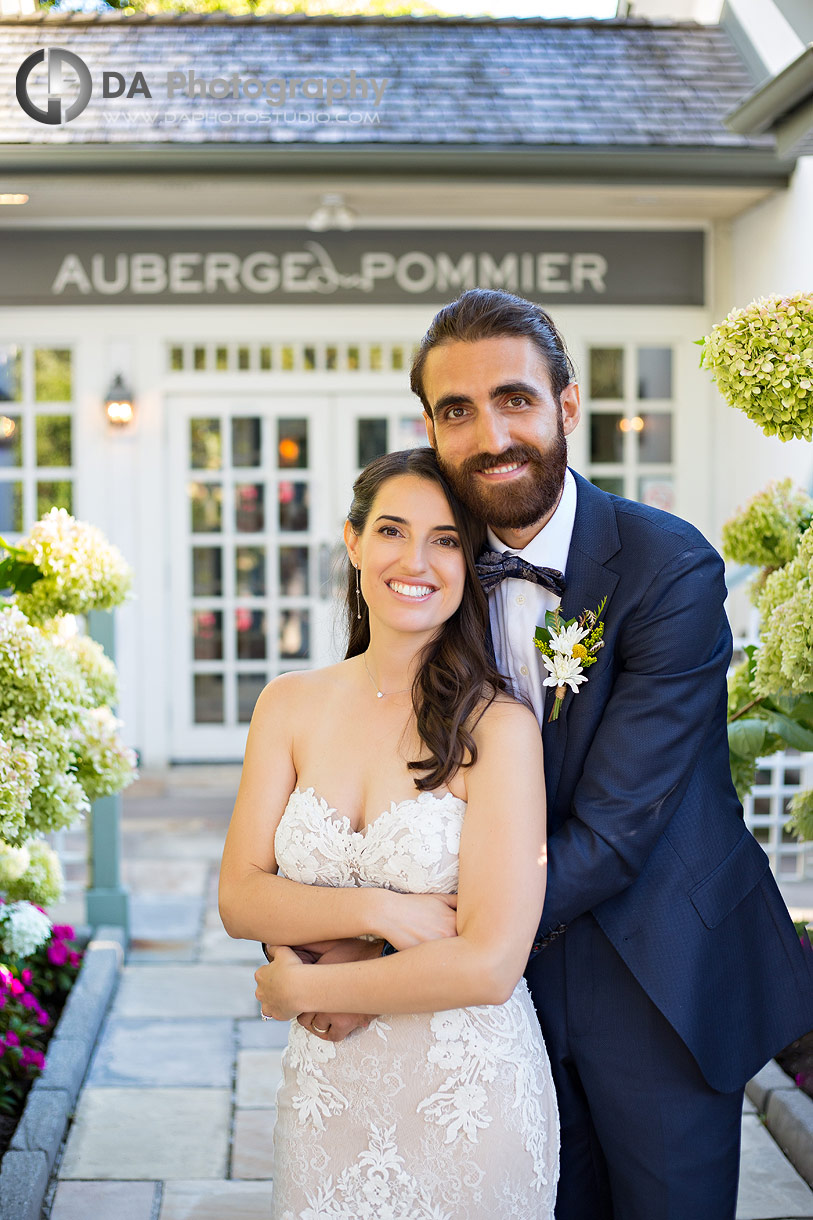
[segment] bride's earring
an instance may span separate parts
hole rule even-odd
[[[361,611],[361,601],[360,578],[360,570],[358,566],[356,566],[356,587],[357,609],[357,620],[361,620],[362,616]]]

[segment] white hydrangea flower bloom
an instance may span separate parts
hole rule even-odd
[[[30,866],[31,860],[30,853],[27,846],[14,847],[0,840],[0,890],[7,891],[10,885],[19,880],[26,872]]]
[[[36,907],[24,901],[5,904],[0,908],[0,943],[4,952],[10,956],[27,957],[48,940],[52,928],[51,920]]]

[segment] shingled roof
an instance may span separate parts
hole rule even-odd
[[[531,19],[134,17],[41,15],[0,21],[0,142],[6,145],[173,146],[198,145],[440,148],[465,145],[476,149],[667,150],[728,156],[749,154],[764,165],[774,157],[773,136],[733,134],[721,121],[754,86],[724,28],[690,23],[653,23],[637,19],[572,21]],[[15,100],[15,73],[27,56],[42,47],[63,47],[79,55],[91,70],[94,94],[81,116],[57,127],[37,123],[26,115]],[[165,83],[168,71],[194,72],[197,78],[337,78],[355,75],[387,82],[381,101],[336,102],[298,96],[281,106],[270,105],[265,97],[167,98]],[[142,72],[154,96],[103,100],[101,94],[102,71],[119,71],[129,83],[135,71]]]

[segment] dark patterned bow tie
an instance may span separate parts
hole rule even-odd
[[[486,550],[482,553],[476,563],[476,569],[482,585],[486,593],[497,587],[505,578],[522,579],[538,584],[561,598],[566,588],[563,574],[558,570],[534,565],[516,555]]]

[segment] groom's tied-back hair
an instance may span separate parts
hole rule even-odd
[[[473,764],[478,752],[471,732],[498,690],[505,690],[506,683],[497,670],[486,643],[489,637],[488,603],[477,576],[475,562],[484,541],[484,528],[458,501],[442,472],[434,451],[426,447],[390,453],[374,459],[361,472],[355,482],[348,520],[355,534],[362,535],[377,496],[386,483],[396,476],[413,475],[437,485],[447,500],[457,529],[466,570],[461,604],[424,648],[411,692],[419,736],[426,749],[426,756],[408,764],[410,769],[427,773],[415,779],[417,789],[431,791],[448,783],[459,767]],[[355,569],[347,559],[346,612],[348,635],[346,659],[362,654],[370,644],[369,610],[363,598],[357,603]]]
[[[575,380],[575,372],[561,335],[550,316],[542,307],[515,295],[501,291],[476,288],[467,291],[437,313],[420,343],[411,367],[410,384],[413,391],[420,399],[427,414],[432,417],[432,409],[426,398],[423,381],[425,361],[430,351],[439,346],[454,342],[474,342],[485,339],[509,336],[525,336],[532,340],[544,361],[550,378],[552,391],[557,400],[568,384]]]

